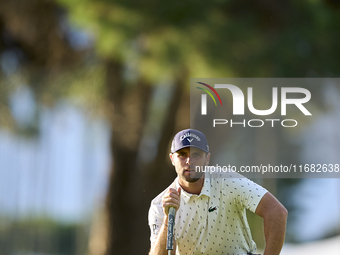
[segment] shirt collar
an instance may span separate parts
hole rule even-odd
[[[210,182],[210,178],[205,178],[203,186],[201,192],[198,196],[198,197],[202,196],[203,195],[210,197],[210,189],[211,187]],[[191,197],[192,196],[196,196],[198,195],[192,194],[191,194],[182,189],[181,192],[181,199],[183,199],[185,203],[188,203]],[[175,181],[176,190],[178,187],[180,187],[178,179],[178,176]]]

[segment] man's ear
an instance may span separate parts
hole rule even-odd
[[[172,153],[169,154],[169,155],[172,165],[174,165],[173,158],[174,157]]]
[[[210,153],[208,153],[206,157],[206,167],[209,163],[210,159]]]

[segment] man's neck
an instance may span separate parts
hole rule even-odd
[[[191,194],[195,194],[198,195],[200,194],[203,187],[204,181],[204,177],[202,177],[195,182],[189,182],[182,180],[179,177],[179,183],[182,189]]]

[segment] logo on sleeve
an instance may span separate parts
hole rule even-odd
[[[152,227],[153,229],[153,235],[157,235],[159,230],[159,227],[155,224],[154,223]]]

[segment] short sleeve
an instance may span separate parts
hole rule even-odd
[[[159,203],[156,199],[151,202],[151,204],[148,216],[148,222],[150,229],[151,233],[150,237],[151,247],[153,244],[156,240],[162,224],[163,222],[164,214],[161,202],[159,200]]]
[[[233,183],[234,188],[235,192],[235,198],[238,202],[240,204],[244,207],[248,209],[252,212],[255,213],[257,207],[263,196],[268,192],[266,189],[252,181],[248,179],[243,177],[244,178],[236,178],[232,181]]]
[[[155,198],[151,201],[151,204],[148,215],[148,222],[150,229],[151,233],[150,238],[151,246],[153,245],[157,238],[157,237],[162,225],[164,217],[164,213],[162,205],[162,199],[166,191],[171,187],[175,187],[175,182],[173,182],[170,186],[161,193]]]

